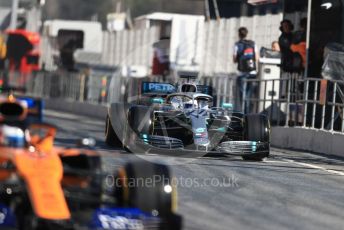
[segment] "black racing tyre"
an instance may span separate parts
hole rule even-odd
[[[245,115],[244,132],[244,136],[245,140],[249,141],[253,141],[262,142],[267,144],[267,148],[253,155],[242,156],[244,160],[255,161],[261,161],[265,158],[269,156],[270,148],[269,144],[270,142],[270,127],[268,118],[264,115],[260,114],[247,114],[249,115]]]
[[[120,169],[117,178],[120,178],[120,186],[116,190],[116,198],[120,205],[125,206],[138,208],[143,211],[157,216],[162,219],[165,224],[160,228],[166,230],[181,229],[182,222],[180,217],[174,214],[176,207],[176,189],[173,185],[172,177],[167,166],[146,161],[135,161],[129,163],[124,167]]]
[[[74,205],[70,206],[70,210],[78,210],[78,211],[84,207],[91,208],[97,207],[100,205],[102,196],[103,196],[105,190],[104,185],[104,178],[103,173],[101,155],[88,155],[81,152],[79,155],[71,156],[60,156],[64,168],[64,172],[62,182],[63,189],[69,194],[68,202]],[[81,187],[80,181],[87,181],[87,183]],[[93,200],[88,200],[90,196]],[[84,196],[85,198],[81,198]]]
[[[152,112],[150,108],[146,106],[139,106],[135,105],[137,106],[132,106],[129,111],[129,124],[132,130],[138,134],[151,134],[152,128]]]
[[[118,137],[116,133],[113,128],[109,115],[108,114],[106,118],[105,133],[105,143],[110,146],[113,147],[122,148],[122,142]]]
[[[16,208],[15,212],[17,220],[17,229],[20,230],[53,230],[57,229],[66,230],[73,230],[73,224],[71,221],[67,220],[47,220],[39,218],[35,215],[30,203],[29,198],[27,197],[22,197],[23,199],[18,205]]]
[[[23,225],[18,229],[21,230],[54,230],[58,229],[63,230],[73,230],[75,229],[72,222],[70,221],[49,221],[41,219],[37,219],[35,216],[31,215],[26,215],[23,223],[20,223],[20,225]]]

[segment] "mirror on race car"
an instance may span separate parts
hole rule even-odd
[[[20,104],[16,102],[12,102],[8,101],[9,102],[4,102],[0,104],[0,120],[21,120],[25,119],[27,113],[27,109],[23,106]]]

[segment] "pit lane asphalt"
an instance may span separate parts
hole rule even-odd
[[[268,229],[274,230],[281,229],[344,229],[344,160],[307,153],[273,149],[271,153],[271,157],[263,162],[244,162],[239,157],[223,158],[219,157],[209,158],[202,158],[191,161],[180,158],[173,158],[154,156],[143,156],[144,159],[162,162],[174,162],[178,164],[171,166],[179,184],[178,190],[179,196],[179,213],[184,216],[185,229],[190,230]],[[73,146],[77,139],[84,137],[94,137],[97,141],[97,149],[103,153],[105,166],[110,171],[130,159],[137,159],[136,155],[128,154],[122,151],[110,149],[104,144],[104,121],[76,115],[61,113],[54,111],[46,111],[46,121],[57,126],[59,130],[56,141],[57,145],[68,146]]]

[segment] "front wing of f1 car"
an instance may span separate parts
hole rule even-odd
[[[191,146],[184,147],[183,142],[176,138],[160,136],[152,135],[141,134],[139,138],[136,139],[128,145],[130,150],[136,153],[157,153],[163,155],[173,156],[188,157],[193,157],[202,156],[206,154],[222,155],[243,156],[247,156],[261,154],[268,154],[269,152],[270,143],[266,142],[250,141],[227,141],[219,143],[215,148],[209,148],[206,146]]]
[[[125,208],[107,207],[103,207],[90,212],[85,219],[85,216],[80,217],[76,217],[74,221],[56,221],[38,220],[42,226],[44,226],[48,229],[92,230],[144,230],[146,229],[151,230],[168,229],[163,227],[164,223],[162,219],[159,218],[135,208]],[[0,229],[12,230],[17,229],[17,221],[15,213],[10,207],[0,203]],[[170,218],[179,218],[177,216]],[[46,224],[42,225],[43,221]]]

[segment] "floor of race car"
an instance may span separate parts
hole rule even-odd
[[[344,161],[340,159],[334,159],[323,156],[307,153],[273,149],[270,157],[262,162],[245,162],[239,157],[212,157],[189,159],[155,156],[157,155],[139,156],[126,153],[121,150],[114,150],[107,147],[104,142],[104,121],[70,114],[64,114],[54,111],[46,111],[46,121],[55,124],[58,128],[57,145],[72,146],[77,139],[84,137],[94,137],[97,141],[97,149],[101,151],[103,156],[104,168],[110,172],[127,160],[139,157],[148,160],[170,163],[179,184],[178,192],[179,196],[179,211],[184,217],[185,229],[190,230],[261,229],[342,229],[344,216]]]

